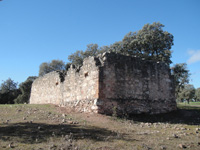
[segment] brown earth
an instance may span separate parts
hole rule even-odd
[[[136,149],[134,150],[167,149],[190,149],[195,150],[200,149],[200,136],[199,131],[200,111],[199,107],[179,107],[179,111],[158,115],[140,115],[130,116],[127,118],[119,118],[111,116],[107,116],[99,114],[79,113],[74,112],[70,109],[62,108],[52,105],[0,105],[0,150],[8,149],[25,150],[29,149],[33,150],[60,149],[75,149],[114,150],[119,150],[124,149],[129,150]]]

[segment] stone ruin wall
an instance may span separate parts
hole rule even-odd
[[[97,108],[94,104],[94,100],[95,102],[99,97],[99,68],[97,64],[96,60],[94,57],[90,57],[86,59],[85,58],[83,65],[80,69],[74,68],[71,66],[68,71],[64,75],[63,73],[55,72],[55,71],[47,74],[42,77],[40,77],[33,82],[31,91],[30,104],[47,104],[49,103],[58,105],[63,106],[68,106],[73,107],[78,111],[90,112],[92,111],[97,112]]]
[[[30,104],[47,104],[49,103],[59,105],[62,100],[62,96],[61,92],[62,86],[60,83],[60,77],[58,73],[56,72],[51,72],[42,77],[38,78],[33,82],[31,90]]]
[[[93,112],[98,113],[111,114],[115,111],[119,114],[135,114],[146,113],[153,114],[169,112],[176,109],[175,95],[173,81],[169,67],[163,63],[159,63],[150,61],[146,61],[139,58],[135,58],[112,53],[105,53],[97,57],[90,57],[85,59],[82,67],[79,69],[71,67],[65,75],[57,72],[52,72],[35,80],[32,86],[32,89],[30,101],[31,104],[40,104],[51,103],[63,106],[68,106],[73,108],[77,111],[86,112]]]
[[[99,62],[93,57],[89,57],[83,62],[83,66],[79,69],[74,69],[71,67],[67,72],[64,83],[63,84],[63,102],[61,105],[65,106],[69,106],[72,107],[78,111],[89,112],[93,112],[91,111],[97,112],[97,108],[95,104],[94,103],[99,97],[99,68],[97,64]]]
[[[100,77],[100,96],[101,104],[98,109],[104,113],[112,113],[114,107],[121,114],[134,114],[147,113],[152,114],[165,113],[176,109],[175,94],[173,81],[173,77],[171,76],[169,67],[166,64],[158,62],[146,61],[139,58],[135,58],[121,55],[109,54],[109,57],[106,58],[103,69],[101,70]]]

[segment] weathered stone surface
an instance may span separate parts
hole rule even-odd
[[[39,104],[50,103],[59,105],[62,100],[62,94],[61,90],[63,85],[61,84],[59,74],[56,72],[52,72],[47,74],[43,77],[41,77],[35,80],[32,87],[31,92],[31,94],[30,103]]]
[[[35,103],[39,104],[46,103],[51,103],[59,105],[73,107],[75,110],[83,112],[91,112],[108,114],[112,114],[114,112],[120,114],[135,114],[146,113],[153,114],[169,112],[176,109],[175,95],[174,91],[173,78],[170,74],[170,70],[167,64],[150,61],[146,61],[139,58],[135,58],[112,53],[105,53],[96,57],[90,57],[85,59],[82,67],[78,69],[72,67],[64,74],[56,72],[52,72],[35,80],[32,86],[32,90],[31,94],[30,103]]]

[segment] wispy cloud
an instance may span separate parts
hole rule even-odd
[[[189,50],[188,53],[190,56],[190,57],[187,61],[188,64],[196,63],[196,62],[200,61],[200,50]]]

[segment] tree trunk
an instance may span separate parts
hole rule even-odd
[[[188,105],[189,103],[189,99],[187,99]]]

